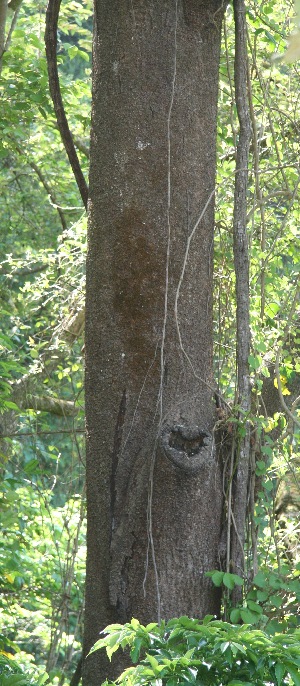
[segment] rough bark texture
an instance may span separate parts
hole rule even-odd
[[[218,548],[222,515],[221,467],[216,457],[213,434],[215,420],[212,399],[212,279],[216,124],[220,35],[223,10],[221,0],[200,1],[152,0],[96,0],[94,56],[86,322],[87,490],[88,515],[85,654],[108,622],[129,620],[133,615],[143,622],[184,614],[199,616],[219,612],[219,594],[204,573],[219,566]],[[110,671],[102,653],[96,652],[85,661],[84,684],[97,686],[107,675],[116,675],[117,665]]]

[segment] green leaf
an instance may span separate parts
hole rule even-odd
[[[90,60],[89,54],[86,51],[80,50],[79,49],[78,54],[85,62],[89,62]]]
[[[281,607],[284,601],[282,597],[279,595],[271,595],[269,598],[269,600],[270,604],[277,608]]]
[[[262,614],[262,610],[261,606],[257,603],[251,600],[247,600],[247,606],[251,611],[260,615]]]
[[[238,624],[240,620],[241,616],[240,614],[240,610],[236,608],[232,610],[230,614],[230,621],[234,624]]]
[[[266,472],[267,465],[266,465],[265,461],[261,460],[257,460],[256,465],[256,469],[258,469],[260,473],[261,474]]]
[[[280,686],[282,682],[284,676],[286,672],[286,667],[280,662],[275,665],[275,673],[277,681],[277,685]]]
[[[115,652],[119,649],[120,645],[117,643],[111,646],[107,646],[106,648],[106,652],[109,659],[111,662],[111,658],[114,652]]]
[[[224,574],[224,572],[218,571],[214,572],[211,577],[212,581],[216,587],[220,587],[222,585]]]
[[[38,460],[33,458],[26,463],[24,467],[24,472],[28,475],[33,474],[39,467],[39,462]]]
[[[270,479],[266,479],[263,483],[263,487],[267,492],[271,492],[274,488],[274,485],[272,480]]]
[[[249,365],[252,370],[256,371],[260,366],[262,362],[262,360],[260,356],[257,356],[249,355],[248,360]]]
[[[294,668],[294,667],[289,666],[288,669],[290,675],[295,685],[296,686],[300,686],[300,671],[295,669]]]
[[[89,652],[88,655],[89,655],[98,650],[104,647],[106,647],[106,643],[105,639],[99,639],[92,647]]]
[[[130,625],[135,631],[139,629],[141,626],[138,620],[134,618],[132,618]]]
[[[253,579],[253,583],[257,586],[261,588],[263,588],[267,586],[267,583],[265,575],[263,572],[259,571],[254,577]]]
[[[235,584],[239,586],[243,586],[244,582],[243,578],[236,574],[232,574],[233,579]]]
[[[236,648],[237,651],[241,652],[246,655],[247,653],[247,652],[242,644],[236,642],[232,642],[232,647]]]
[[[28,677],[25,676],[27,675],[21,674],[16,674],[6,675],[2,674],[4,675],[0,675],[0,686],[30,686],[30,681]]]
[[[206,615],[202,621],[204,626],[208,625],[210,621],[214,619],[214,615],[209,615],[211,614],[207,615]]]
[[[151,623],[147,624],[145,628],[148,633],[152,632],[154,629],[158,628],[158,624],[153,622]]]
[[[248,609],[247,609],[242,608],[240,612],[243,622],[247,624],[256,624],[259,620],[259,616],[258,614],[253,612]]]
[[[133,647],[131,650],[130,655],[132,662],[135,663],[138,661],[140,653],[141,648],[143,645],[144,642],[142,637],[137,637],[134,642]]]
[[[223,577],[223,582],[226,587],[231,590],[235,587],[236,583],[234,579],[235,574],[225,573]]]
[[[2,406],[8,409],[17,410],[19,411],[19,407],[13,401],[9,401],[3,400],[2,402]]]
[[[165,665],[163,664],[159,664],[159,663],[154,656],[147,653],[146,656],[147,659],[153,670],[154,675],[158,675],[165,669]]]

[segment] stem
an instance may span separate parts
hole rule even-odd
[[[59,13],[61,0],[49,0],[46,15],[46,19],[45,40],[50,92],[54,107],[58,126],[62,140],[70,162],[85,209],[87,209],[88,193],[88,188],[82,171],[66,116],[62,99],[59,80],[57,64],[57,30]]]
[[[245,526],[247,506],[247,493],[249,474],[250,452],[250,427],[248,418],[250,411],[251,396],[249,366],[248,360],[250,351],[249,278],[249,261],[248,238],[246,226],[247,204],[248,163],[251,128],[248,104],[247,79],[247,39],[244,0],[234,0],[235,34],[235,64],[234,68],[235,86],[235,96],[239,125],[239,134],[236,165],[233,226],[234,240],[234,258],[236,285],[237,360],[238,378],[237,383],[240,426],[243,434],[239,437],[235,486],[234,511],[234,529],[232,533],[232,541],[231,558],[235,573],[244,574],[244,554],[243,549],[245,538]],[[239,587],[235,593],[235,601],[240,599],[241,591]]]

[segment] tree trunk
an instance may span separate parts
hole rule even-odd
[[[215,156],[219,58],[223,0],[133,0],[127,3],[114,0],[95,0],[95,24],[86,321],[87,500],[88,512],[85,653],[97,639],[101,630],[111,621],[128,621],[135,615],[142,623],[185,614],[198,617],[219,612],[220,596],[204,573],[219,566],[219,544],[222,515],[221,467],[216,455],[213,431],[214,424],[212,352],[212,298]],[[116,676],[117,665],[109,671],[103,655],[97,651],[85,661],[85,685],[96,686],[108,676]]]
[[[2,67],[2,60],[5,49],[6,26],[7,10],[8,0],[0,0],[0,73],[1,75]]]

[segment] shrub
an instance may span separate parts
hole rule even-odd
[[[144,686],[148,684],[155,686],[233,686],[277,686],[293,684],[300,686],[300,630],[296,630],[292,633],[278,634],[271,637],[262,631],[254,629],[246,625],[233,625],[208,616],[202,621],[184,616],[177,619],[173,619],[167,623],[142,625],[135,619],[124,625],[116,624],[108,626],[104,631],[105,636],[97,641],[90,652],[104,647],[110,660],[116,649],[129,647],[132,662],[137,664],[127,669],[113,682],[122,686]]]

